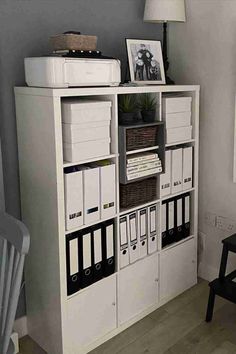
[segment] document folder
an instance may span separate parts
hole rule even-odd
[[[119,229],[120,239],[120,267],[121,269],[125,267],[129,264],[129,260],[128,243],[128,225],[127,216],[124,216],[120,218],[120,225]]]
[[[88,286],[93,283],[92,260],[92,234],[90,230],[86,228],[79,236],[81,244],[80,250],[81,249],[82,250],[81,259],[82,266],[81,287],[82,288],[84,288]]]
[[[137,216],[136,212],[134,213],[129,214],[128,218],[129,222],[129,232],[128,230],[129,238],[129,253],[130,263],[133,263],[138,260],[139,256],[138,242],[137,223]]]
[[[184,237],[186,237],[190,236],[190,195],[185,195],[184,198]]]
[[[148,228],[148,217],[147,208],[146,208],[138,211],[138,228],[139,246],[139,258],[144,258],[147,254],[147,246]]]
[[[188,147],[183,149],[183,190],[191,189],[193,185],[192,181],[193,169],[193,163],[192,159],[193,153],[193,147]]]
[[[176,219],[175,225],[176,223],[175,239],[176,241],[180,241],[184,237],[183,226],[183,202],[182,197],[175,199],[175,221]]]
[[[79,234],[76,233],[69,235],[66,238],[66,254],[67,276],[67,292],[68,296],[73,294],[77,292],[80,288],[80,281],[79,250],[79,244],[78,235]]]
[[[162,248],[164,247],[168,244],[167,229],[167,203],[165,202],[163,202],[161,208],[161,226],[162,244]]]
[[[167,150],[165,153],[165,173],[160,175],[160,197],[163,197],[169,195],[171,192],[171,150]]]
[[[114,273],[115,269],[115,248],[114,241],[115,229],[114,220],[111,220],[104,223],[103,224],[103,248],[102,246],[103,252],[104,276],[108,276]]]
[[[93,276],[94,282],[95,282],[99,280],[103,277],[103,268],[102,249],[102,228],[100,224],[97,226],[93,227],[92,236],[92,243],[93,257],[92,261],[93,265]]]
[[[172,159],[171,157],[172,162],[172,166],[171,185],[171,193],[174,194],[182,191],[183,168],[182,163],[182,154],[183,156],[182,150],[184,149],[180,148],[182,149],[176,149],[172,150]]]
[[[84,197],[84,221],[85,225],[91,223],[100,219],[100,199],[99,172],[99,168],[89,168],[91,169],[87,169],[83,170],[83,175]]]
[[[66,230],[70,230],[79,226],[83,225],[83,180],[82,171],[77,171],[75,167],[65,169],[64,174],[64,178],[65,200],[65,212],[66,226]]]
[[[175,235],[174,230],[175,232],[174,223],[174,202],[172,199],[170,202],[169,200],[167,204],[168,212],[167,218],[168,222],[167,239],[168,244],[175,242]]]
[[[157,251],[157,205],[153,205],[148,208],[149,218],[149,229],[148,246],[148,253],[151,254]]]
[[[100,183],[101,205],[101,217],[102,219],[112,217],[115,215],[116,211],[116,195],[115,168],[115,164],[112,164],[101,167],[100,168]]]

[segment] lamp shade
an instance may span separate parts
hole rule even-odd
[[[185,22],[186,20],[185,9],[185,1],[183,0],[146,0],[144,16],[144,21],[147,22],[155,23],[172,21],[177,22]]]

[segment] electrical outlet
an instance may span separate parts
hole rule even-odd
[[[221,230],[229,232],[234,232],[236,229],[236,223],[235,221],[230,219],[226,217],[221,216],[217,216],[216,219],[216,227]]]
[[[206,246],[206,234],[200,231],[199,230],[198,236],[199,234],[199,249],[201,252],[205,250]]]
[[[216,225],[216,221],[217,215],[213,213],[209,212],[208,211],[205,215],[205,223],[210,226],[215,227]]]

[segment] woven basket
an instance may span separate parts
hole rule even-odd
[[[97,38],[96,36],[92,36],[73,34],[59,34],[61,35],[57,35],[50,37],[50,43],[52,46],[54,51],[55,50],[77,50],[92,51],[96,50],[97,46]]]
[[[126,134],[126,150],[129,151],[134,150],[151,147],[157,145],[157,131],[158,127],[156,126],[150,126],[152,127],[147,127],[135,128],[127,129]]]
[[[129,184],[124,185],[120,184],[120,207],[123,208],[127,208],[134,207],[141,204],[147,203],[151,201],[156,199],[157,195],[156,193],[157,191],[157,185],[156,178],[153,177]]]

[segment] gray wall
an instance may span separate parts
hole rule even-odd
[[[205,215],[209,212],[232,219],[236,222],[235,212],[236,208],[236,185],[233,181],[233,161],[236,77],[235,71],[236,43],[235,39],[236,27],[236,1],[226,0],[206,0],[202,1],[186,0],[187,14],[187,22],[183,24],[171,24],[170,33],[170,59],[173,76],[178,83],[188,84],[193,83],[201,85],[200,109],[200,167],[199,171],[200,179],[199,202],[199,228],[205,241],[202,245],[203,249],[199,259],[199,275],[209,280],[217,276],[219,268],[222,247],[221,240],[233,232],[220,230],[207,224]],[[228,265],[235,269],[236,259],[234,254]]]
[[[147,24],[143,23],[144,0],[16,0],[0,0],[0,48],[1,52],[0,61],[0,130],[2,142],[6,207],[7,211],[16,216],[20,215],[18,166],[16,128],[14,107],[13,86],[24,84],[23,57],[34,56],[49,53],[48,36],[59,33],[72,29],[79,30],[85,34],[94,34],[99,37],[98,48],[108,55],[122,59],[123,73],[126,62],[125,38],[161,39],[161,29],[160,25]],[[21,296],[18,317],[25,313],[24,296]]]

